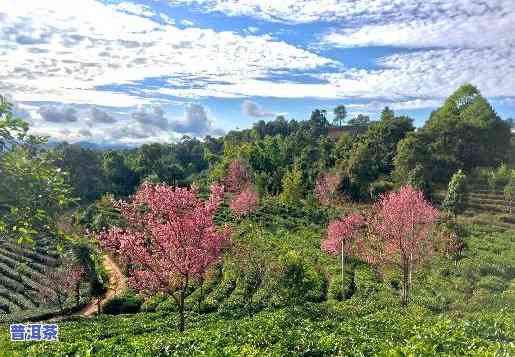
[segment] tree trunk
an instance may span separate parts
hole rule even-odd
[[[75,290],[76,296],[76,306],[79,306],[80,302],[80,283],[77,283],[76,288],[76,292]]]
[[[408,305],[409,303],[411,291],[412,281],[412,271],[411,256],[410,254],[410,258],[406,259],[404,263],[403,272],[404,283],[403,296],[403,301],[402,301],[404,305]]]
[[[343,240],[342,238],[341,245],[341,291],[342,301],[344,298],[345,293],[344,280],[344,257],[343,244]]]
[[[58,295],[57,298],[59,307],[61,312],[63,311],[63,303],[61,295]]]
[[[203,298],[203,287],[204,281],[202,278],[200,289],[200,297],[198,303],[198,312],[200,315],[201,302]]]
[[[180,322],[179,325],[179,331],[182,332],[185,330],[185,325],[184,306],[184,290],[181,290],[180,296],[179,307]]]

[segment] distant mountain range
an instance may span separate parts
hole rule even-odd
[[[72,145],[77,145],[83,148],[94,150],[102,151],[111,150],[128,149],[132,149],[138,146],[133,145],[116,143],[97,143],[86,141],[78,141],[80,142],[69,143]],[[62,141],[49,140],[49,142],[44,146],[51,148],[55,147],[64,142]]]

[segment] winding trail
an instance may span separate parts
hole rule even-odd
[[[104,255],[103,265],[107,272],[109,276],[109,284],[108,289],[105,295],[101,298],[100,305],[102,306],[110,299],[116,295],[122,292],[126,289],[127,285],[125,277],[116,262],[108,255]],[[97,302],[93,300],[85,306],[82,310],[77,313],[78,316],[87,317],[91,317],[97,313],[98,309]]]

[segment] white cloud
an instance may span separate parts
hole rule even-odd
[[[165,130],[168,128],[169,123],[164,114],[163,109],[159,106],[155,106],[149,109],[142,107],[137,110],[131,113],[131,117],[139,123],[144,126],[148,126],[155,127]]]
[[[170,5],[179,4],[197,5],[206,12],[218,11],[231,16],[249,16],[270,21],[296,23],[304,23],[318,21],[338,21],[345,20],[345,23],[382,22],[393,19],[400,22],[415,15],[421,18],[433,19],[443,15],[450,17],[466,15],[474,16],[499,9],[513,9],[513,0],[454,0],[450,1],[432,0],[300,0],[169,0]]]
[[[397,101],[399,102],[373,100],[367,103],[351,104],[345,105],[348,109],[357,110],[362,113],[370,114],[381,110],[387,106],[393,110],[405,110],[420,109],[435,108],[441,106],[443,102],[442,100],[434,99],[413,99],[415,100]],[[364,110],[369,112],[363,112]]]
[[[485,5],[483,12],[475,11],[464,11],[453,15],[445,12],[437,13],[438,7],[433,10],[437,14],[430,17],[422,17],[414,12],[411,17],[405,17],[399,20],[386,18],[384,22],[375,22],[361,26],[352,27],[334,31],[324,36],[323,40],[326,44],[345,47],[388,46],[408,47],[412,48],[435,47],[455,48],[459,47],[474,48],[504,46],[515,46],[515,1],[493,1],[490,8]]]
[[[267,117],[274,116],[274,113],[269,112],[263,109],[261,106],[254,102],[250,100],[244,100],[242,104],[242,110],[243,114],[244,114],[251,117]]]
[[[141,16],[148,17],[156,16],[156,13],[152,11],[149,7],[144,5],[131,3],[129,2],[124,2],[112,5],[111,5],[114,9],[120,11],[135,15]]]
[[[39,113],[43,119],[43,120],[54,123],[71,123],[77,121],[77,112],[75,108],[66,106],[44,106],[39,109]]]
[[[273,41],[266,37],[242,36],[229,32],[218,32],[208,29],[189,28],[180,29],[171,25],[163,25],[149,19],[127,13],[93,0],[84,0],[69,2],[54,0],[35,2],[27,0],[5,0],[0,3],[0,40],[4,45],[0,50],[0,90],[12,93],[18,101],[52,101],[72,103],[86,103],[104,106],[123,107],[152,103],[151,99],[139,98],[133,94],[121,93],[114,88],[106,92],[97,90],[98,86],[131,84],[149,78],[168,76],[178,78],[199,77],[206,81],[217,81],[231,77],[234,81],[266,76],[270,70],[288,67],[297,70],[312,69],[332,62],[327,59],[283,42]]]
[[[233,16],[248,16],[273,21],[290,22],[297,23],[317,21],[321,19],[326,20],[333,20],[340,17],[346,17],[355,15],[381,7],[388,7],[388,3],[392,0],[378,0],[374,2],[369,0],[346,1],[336,0],[283,0],[279,1],[275,0],[171,0],[168,2],[172,5],[179,3],[191,5],[199,5],[206,11],[216,11]]]
[[[179,22],[184,26],[190,27],[194,25],[194,22],[191,21],[186,19],[184,19]]]
[[[101,110],[94,106],[92,106],[90,110],[89,116],[90,116],[91,123],[107,124],[111,124],[116,122],[116,119],[105,111]]]
[[[380,99],[392,101],[405,102],[410,98],[419,98],[439,100],[449,95],[461,85],[469,82],[477,86],[487,97],[497,97],[512,96],[515,91],[515,76],[505,75],[515,72],[515,48],[499,48],[494,51],[490,49],[448,49],[421,51],[405,54],[397,54],[380,59],[380,69],[373,70],[357,69],[345,69],[338,72],[321,73],[315,76],[328,83],[313,84],[285,82],[274,82],[254,79],[235,81],[228,79],[227,83],[218,83],[208,84],[202,89],[178,89],[164,88],[157,91],[162,94],[196,98],[202,96],[208,96],[232,98],[257,96],[283,98],[317,98],[326,99],[347,98]]]
[[[477,86],[487,97],[509,96],[513,94],[515,89],[515,76],[507,76],[506,73],[515,73],[515,48],[498,48],[496,52],[489,49],[457,49],[435,50],[393,55],[385,58],[380,62],[382,69],[370,71],[353,69],[339,73],[331,73],[322,76],[333,85],[340,88],[342,93],[346,93],[351,96],[370,98],[377,97],[404,101],[406,97],[417,98],[442,98],[447,96],[462,84],[469,82]]]
[[[171,129],[175,132],[183,134],[190,134],[196,136],[202,136],[210,134],[219,136],[222,130],[213,126],[213,122],[208,118],[208,114],[206,108],[200,104],[191,103],[185,107],[185,111],[184,118],[177,120],[171,121],[170,124]]]
[[[507,97],[509,98],[504,98],[498,101],[502,104],[510,107],[514,107],[515,109],[515,97]]]

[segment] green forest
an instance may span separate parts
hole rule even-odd
[[[363,115],[349,119],[343,104],[330,113],[316,108],[306,120],[288,120],[280,115],[275,120],[255,122],[250,129],[234,130],[220,137],[185,137],[173,144],[153,143],[130,149],[99,150],[68,143],[49,145],[48,138],[31,134],[29,125],[14,115],[12,104],[2,98],[0,109],[0,356],[369,356],[515,356],[515,130],[513,121],[499,116],[478,89],[467,83],[456,90],[421,126],[385,107],[377,121]],[[39,321],[59,324],[59,342],[11,342],[9,324]]]

